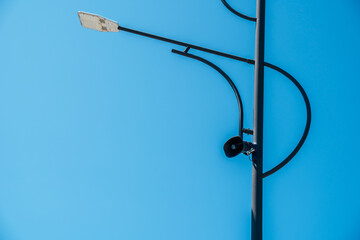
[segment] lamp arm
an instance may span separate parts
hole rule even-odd
[[[198,46],[159,36],[120,26],[118,28],[119,30],[147,37],[177,45],[186,47],[186,50],[183,52],[176,50],[172,50],[172,52],[181,55],[195,59],[200,61],[210,66],[220,73],[228,82],[233,89],[238,101],[240,115],[239,132],[241,137],[244,130],[243,129],[243,109],[241,99],[237,89],[235,85],[225,72],[224,72],[218,67],[209,61],[197,56],[187,53],[189,49],[195,49],[204,52],[212,54],[247,63],[253,65],[255,64],[255,60],[241,57],[222,52],[217,51],[210,49]],[[285,76],[294,83],[300,92],[304,100],[306,106],[307,116],[306,125],[302,136],[300,140],[292,152],[279,164],[267,172],[263,173],[262,177],[264,178],[274,173],[286,165],[298,152],[304,143],[307,137],[310,128],[311,118],[311,109],[309,100],[304,90],[298,81],[292,76],[284,70],[272,64],[265,62],[264,64],[265,66],[277,71]]]
[[[229,10],[236,15],[244,19],[251,21],[256,22],[256,18],[250,17],[241,13],[237,11],[229,5],[226,1],[227,0],[221,0],[221,1],[228,10]]]
[[[237,100],[239,112],[239,135],[242,139],[243,137],[243,106],[241,98],[238,90],[236,86],[229,76],[220,68],[211,62],[201,57],[191,54],[187,53],[190,48],[188,48],[183,52],[178,50],[172,49],[173,53],[181,55],[187,57],[200,61],[206,64],[214,69],[224,77],[232,88]]]
[[[300,140],[296,146],[290,154],[279,164],[270,170],[264,173],[262,177],[264,178],[276,172],[286,165],[298,152],[304,143],[306,139],[309,132],[311,121],[311,108],[309,100],[307,95],[305,91],[298,81],[291,75],[287,72],[279,67],[276,66],[272,64],[265,62],[264,64],[265,66],[277,71],[285,76],[294,83],[295,86],[297,87],[301,94],[303,98],[305,103],[307,116],[305,128],[303,132],[303,134]]]
[[[132,29],[120,26],[118,26],[118,30],[127,32],[158,40],[181,46],[187,47],[212,54],[236,60],[250,64],[254,64],[254,60],[245,58],[230,54],[210,49],[191,44],[171,39],[152,34],[147,33]]]

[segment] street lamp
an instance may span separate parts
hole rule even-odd
[[[298,81],[292,76],[284,70],[274,65],[264,61],[265,23],[265,0],[257,0],[257,5],[256,18],[250,17],[238,12],[229,5],[225,0],[221,0],[226,8],[236,15],[242,18],[256,23],[255,50],[255,59],[253,60],[187,43],[155,35],[139,31],[121,26],[116,22],[98,15],[84,12],[78,12],[79,19],[83,27],[103,32],[116,32],[123,31],[166,42],[176,45],[186,47],[183,51],[172,49],[173,53],[200,61],[211,67],[223,76],[232,88],[238,102],[239,114],[239,134],[229,139],[223,146],[226,157],[234,157],[240,154],[252,155],[252,212],[251,235],[251,240],[262,240],[262,222],[263,178],[269,176],[277,171],[287,164],[297,153],[305,142],[310,128],[311,118],[311,109],[309,100],[304,90]],[[306,108],[307,116],[306,124],[301,139],[291,153],[282,161],[276,166],[268,171],[263,172],[263,120],[264,98],[264,66],[277,71],[285,76],[292,81],[300,92],[304,100]],[[240,95],[235,84],[225,72],[213,63],[201,57],[188,53],[192,49],[247,63],[255,66],[254,83],[254,105],[253,130],[249,129],[243,127],[243,107]],[[254,136],[252,143],[243,140],[243,133]]]
[[[117,28],[119,27],[118,23],[112,20],[94,14],[82,12],[78,12],[78,15],[82,26],[86,28],[95,30],[103,32],[117,32],[121,31]]]

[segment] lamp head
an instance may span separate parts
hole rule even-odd
[[[119,32],[118,26],[119,28],[119,26],[117,22],[111,20],[98,15],[93,14],[79,11],[78,14],[80,21],[82,26],[86,28],[95,30],[103,32]]]

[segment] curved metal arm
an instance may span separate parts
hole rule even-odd
[[[309,100],[305,91],[298,81],[294,77],[284,70],[272,64],[265,62],[264,64],[265,66],[277,71],[287,77],[291,81],[293,82],[300,92],[304,100],[306,106],[307,118],[305,128],[302,136],[300,140],[292,152],[279,164],[267,172],[263,173],[263,178],[267,177],[271,175],[279,170],[292,160],[292,158],[296,155],[303,145],[306,139],[310,129],[311,119],[311,108]],[[184,52],[173,49],[172,52],[177,54],[198,60],[208,65],[213,68],[221,74],[228,82],[232,88],[236,96],[238,102],[239,110],[239,133],[242,138],[243,134],[243,108],[241,98],[237,89],[235,85],[228,75],[217,66],[207,60],[195,55],[186,52],[191,48],[187,48]],[[254,65],[254,62],[249,63]]]
[[[166,42],[177,45],[186,47],[188,49],[184,52],[182,52],[177,50],[173,50],[173,52],[178,54],[198,60],[210,66],[216,70],[226,78],[226,79],[232,87],[236,95],[238,102],[240,114],[240,127],[239,131],[241,137],[242,136],[243,130],[243,116],[242,105],[240,97],[238,92],[234,84],[230,78],[220,68],[208,61],[200,57],[186,53],[190,48],[216,55],[243,62],[254,65],[256,60],[249,59],[210,49],[178,41],[139,31],[119,26],[118,28],[119,30],[147,37]],[[304,99],[306,105],[307,115],[307,120],[306,124],[305,129],[301,138],[297,145],[291,153],[278,165],[272,169],[262,174],[264,178],[274,173],[280,169],[288,163],[297,153],[300,149],[304,143],[307,136],[310,128],[311,118],[311,110],[309,100],[304,90],[297,80],[288,73],[282,69],[274,65],[265,62],[264,65],[279,72],[291,80],[300,91]],[[231,11],[235,13],[236,11],[229,6],[225,0],[222,0],[225,6]],[[240,17],[247,19],[248,18],[256,20],[255,18],[251,18],[239,13]]]
[[[232,88],[235,94],[237,100],[239,111],[239,135],[242,139],[243,137],[243,106],[241,98],[237,88],[234,83],[231,79],[224,71],[214,64],[207,60],[198,56],[191,54],[188,53],[189,48],[188,48],[183,52],[178,50],[172,49],[172,52],[177,54],[191,58],[202,62],[206,64],[214,69],[218,72],[225,78]]]
[[[212,54],[236,60],[250,64],[254,64],[254,60],[245,58],[238,56],[214,50],[191,44],[175,40],[144,32],[124,27],[120,26],[118,26],[118,30],[127,32],[154,39],[161,41],[166,42],[177,45],[187,47]]]
[[[285,76],[293,82],[300,92],[304,100],[306,107],[307,116],[306,125],[302,136],[296,147],[294,149],[282,162],[270,170],[264,173],[263,174],[263,178],[269,176],[277,171],[286,165],[298,152],[304,143],[307,136],[309,132],[311,121],[311,108],[309,100],[306,93],[298,81],[292,76],[284,70],[276,66],[266,62],[264,64],[265,66],[270,68],[279,72]]]
[[[226,1],[227,0],[221,0],[221,1],[225,6],[226,8],[236,15],[244,19],[251,21],[256,22],[256,18],[250,17],[239,12],[232,8]]]

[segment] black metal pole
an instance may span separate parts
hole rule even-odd
[[[254,119],[253,128],[254,132],[253,139],[253,143],[256,147],[256,150],[253,154],[252,184],[252,213],[251,236],[251,240],[262,240],[262,233],[263,187],[263,180],[262,176],[263,172],[263,120],[264,98],[264,51],[265,29],[265,0],[257,0],[256,26],[255,59],[254,96]]]

